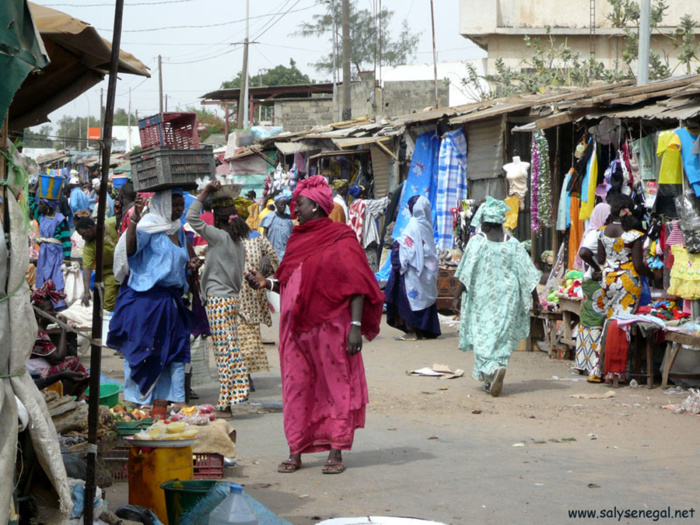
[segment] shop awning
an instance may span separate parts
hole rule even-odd
[[[32,71],[45,67],[49,62],[47,53],[34,23],[28,6],[25,0],[4,0],[0,5],[0,69],[3,77],[0,83],[0,125],[3,121],[16,93],[27,77]]]
[[[275,142],[274,144],[277,149],[284,155],[292,155],[300,152],[304,152],[321,149],[317,146],[311,146],[305,143],[301,142]]]
[[[47,122],[49,113],[71,101],[101,81],[108,73],[111,56],[111,44],[99,35],[94,27],[65,13],[29,2],[29,8],[51,62],[41,69],[40,73],[30,75],[21,86],[10,106],[9,115],[9,125],[11,130],[20,131],[24,128]],[[150,76],[147,67],[130,53],[121,50],[118,69],[120,73]]]
[[[358,150],[339,150],[323,152],[313,155],[309,158],[312,160],[318,158],[330,157],[349,156],[367,154],[371,153],[369,149],[360,149]]]

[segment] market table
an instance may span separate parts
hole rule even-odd
[[[536,315],[533,311],[530,311],[531,323],[530,335],[527,340],[527,344],[526,351],[533,351],[533,341],[536,346],[536,339],[541,336],[534,329],[535,324],[538,320],[542,320],[542,333],[547,348],[547,352],[550,357],[556,356],[556,346],[560,343],[561,337],[557,330],[557,321],[562,321],[562,313],[558,311],[545,311],[543,310]]]
[[[575,350],[576,345],[576,341],[572,333],[572,316],[576,316],[577,323],[580,317],[582,305],[582,299],[565,296],[557,294],[559,301],[559,307],[562,314],[562,334],[560,342],[569,346]]]
[[[662,389],[666,389],[671,369],[675,360],[679,353],[682,345],[700,348],[700,337],[673,331],[666,331],[665,336],[667,344],[662,375]],[[691,378],[698,379],[700,376],[694,374],[690,375],[674,375],[676,377]]]

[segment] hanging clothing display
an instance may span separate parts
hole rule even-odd
[[[422,195],[430,200],[431,208],[435,208],[435,190],[437,186],[434,182],[438,170],[439,160],[440,139],[435,131],[431,131],[417,137],[409,172],[399,204],[399,210],[392,236],[395,240],[400,238],[412,215],[408,209],[408,200],[415,195]]]
[[[506,221],[504,224],[504,228],[508,230],[513,230],[517,227],[520,205],[520,197],[516,194],[506,198],[504,202],[509,206],[509,210],[506,214]]]
[[[675,131],[673,136],[669,145],[669,149],[674,150],[676,149],[680,151],[684,173],[687,179],[694,191],[696,196],[700,197],[700,157],[692,152],[694,144],[698,138],[700,130],[685,127]]]
[[[543,227],[549,227],[553,226],[552,203],[551,172],[549,166],[549,153],[548,144],[544,132],[540,131],[535,134],[533,139],[532,152],[532,228],[534,232],[540,232]]]
[[[571,223],[569,235],[568,254],[568,264],[567,268],[574,268],[578,249],[582,241],[585,228],[583,221],[578,220],[580,213],[580,201],[577,194],[571,195],[570,211]]]
[[[584,222],[589,219],[595,206],[595,192],[597,187],[598,175],[598,157],[597,144],[594,142],[588,146],[593,148],[592,153],[587,165],[586,174],[582,183],[581,204],[579,219]]]
[[[655,149],[655,138],[653,134],[634,141],[632,145],[634,154],[636,155],[639,161],[639,168],[642,180],[656,180],[657,170],[657,157]]]
[[[680,148],[679,146],[671,147],[671,142],[674,136],[674,130],[669,130],[659,133],[657,148],[657,156],[662,158],[659,165],[659,184],[665,184],[673,185],[682,184],[682,162]]]
[[[671,280],[668,292],[670,295],[679,297],[689,300],[696,300],[700,299],[700,254],[690,254],[686,248],[681,245],[673,245],[671,249],[674,257],[674,263],[671,272]]]
[[[564,179],[559,200],[557,213],[556,226],[557,231],[565,231],[570,226],[571,220],[569,213],[570,197],[568,191],[567,192],[574,170],[575,169],[571,168]]]
[[[436,226],[435,239],[436,244],[439,249],[450,249],[454,248],[453,225],[453,217],[451,209],[458,207],[462,200],[467,199],[467,182],[466,178],[467,160],[467,144],[464,132],[461,128],[444,134],[439,149],[439,160],[435,209],[433,211]]]

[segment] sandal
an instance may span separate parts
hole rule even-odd
[[[297,463],[291,459],[287,459],[278,465],[278,473],[293,473],[301,469],[302,466],[301,463]]]
[[[346,468],[342,461],[327,460],[322,470],[322,474],[340,474],[344,472]]]
[[[405,335],[398,337],[395,338],[396,341],[417,341],[418,337],[414,334],[405,334]]]

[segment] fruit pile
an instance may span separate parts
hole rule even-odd
[[[194,439],[198,434],[198,429],[183,422],[171,422],[160,420],[157,421],[147,429],[134,435],[134,439],[139,440],[164,440],[169,441],[173,440]]]
[[[109,410],[109,412],[115,421],[123,421],[125,422],[138,421],[151,416],[150,412],[136,408],[130,409],[125,408],[122,403],[119,403]]]

